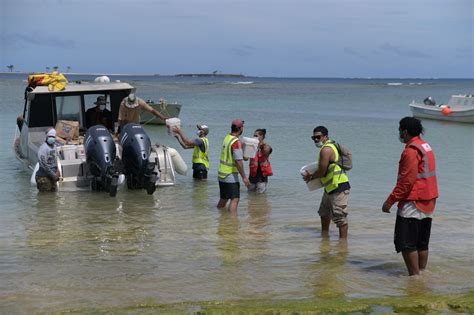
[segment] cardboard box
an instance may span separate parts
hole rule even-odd
[[[79,136],[79,122],[75,121],[59,120],[56,125],[55,127],[56,133],[57,131],[57,136],[67,140],[74,140],[78,138]]]

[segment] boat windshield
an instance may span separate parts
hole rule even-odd
[[[81,106],[81,95],[73,95],[71,96],[56,96],[57,119],[60,120],[78,121],[82,127],[83,126],[83,122]]]

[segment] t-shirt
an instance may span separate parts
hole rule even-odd
[[[110,111],[106,109],[102,111],[97,110],[94,106],[94,108],[91,108],[86,111],[86,127],[89,128],[95,125],[99,124],[104,125],[107,129],[112,130],[113,128],[113,124],[112,115]]]
[[[194,144],[199,147],[200,151],[204,153],[205,151],[205,146],[204,142],[201,138],[198,138],[194,139]]]
[[[130,108],[125,105],[127,101],[127,97],[123,99],[120,105],[119,111],[118,120],[126,121],[128,123],[140,123],[140,116],[141,112],[145,110],[149,112],[150,112],[154,109],[142,99],[137,97],[138,106],[134,108]]]
[[[238,140],[233,143],[232,147],[232,156],[234,160],[235,161],[239,160],[243,160],[243,152],[241,142]],[[238,183],[239,181],[239,175],[238,173],[236,174],[232,174],[228,175],[223,179],[219,178],[219,181],[227,183]]]
[[[56,174],[57,169],[56,152],[55,145],[51,146],[44,142],[40,147],[38,151],[38,158],[39,168],[36,174],[36,176],[53,178]]]

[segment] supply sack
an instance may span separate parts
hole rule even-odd
[[[334,143],[338,151],[339,157],[338,161],[335,163],[342,168],[343,170],[348,171],[352,169],[352,153],[350,149],[346,146],[342,144],[334,142],[336,143]]]
[[[74,140],[78,139],[79,135],[79,123],[78,121],[58,120],[55,127],[56,132],[58,137],[62,138],[66,140]]]

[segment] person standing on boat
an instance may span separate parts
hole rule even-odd
[[[313,131],[312,139],[317,147],[320,148],[319,156],[318,169],[312,174],[308,172],[303,178],[307,182],[313,179],[320,178],[321,182],[324,187],[324,192],[318,212],[321,219],[322,234],[327,236],[331,219],[335,223],[339,230],[339,235],[340,239],[346,239],[348,234],[348,200],[350,189],[349,179],[347,174],[335,161],[339,161],[339,152],[333,141],[328,138],[328,129],[323,126],[317,126]]]
[[[243,162],[243,152],[241,143],[238,138],[243,132],[244,126],[244,122],[239,119],[234,119],[231,124],[231,131],[223,140],[222,148],[218,173],[218,177],[220,192],[220,199],[217,205],[217,208],[224,208],[226,205],[228,200],[230,199],[229,212],[233,214],[237,214],[237,209],[240,199],[240,190],[239,173],[246,187],[250,185],[249,181],[245,174]]]
[[[397,184],[382,206],[382,212],[390,213],[390,209],[394,203],[398,202],[397,218],[395,223],[394,242],[397,253],[401,252],[410,276],[417,275],[426,268],[428,258],[432,219],[438,193],[435,156],[433,151],[429,144],[420,137],[423,132],[421,121],[412,117],[405,117],[399,121],[399,141],[405,144],[399,163]]]
[[[123,99],[120,105],[118,118],[119,126],[122,127],[128,123],[140,123],[140,116],[141,112],[145,110],[149,112],[158,118],[162,119],[163,121],[169,118],[161,113],[154,109],[141,98],[136,97],[134,93],[130,93],[128,96]]]
[[[35,178],[37,185],[37,187],[40,192],[47,191],[56,191],[57,183],[59,179],[60,174],[58,169],[56,151],[56,131],[54,128],[50,128],[46,133],[46,138],[44,143],[40,147],[38,151],[38,158],[39,168],[36,173]]]
[[[203,125],[197,124],[197,132],[198,138],[191,140],[187,138],[182,130],[178,127],[174,127],[172,131],[176,133],[176,137],[181,145],[185,149],[194,149],[192,162],[193,164],[193,178],[201,180],[206,180],[208,175],[209,167],[209,141],[207,137],[209,130],[208,125]]]
[[[113,121],[111,112],[106,108],[106,104],[107,104],[105,96],[98,96],[96,102],[93,102],[96,106],[87,110],[86,113],[86,127],[89,128],[96,125],[102,125],[106,127],[109,131],[113,131]]]
[[[264,193],[267,189],[268,180],[268,176],[272,176],[273,174],[270,162],[269,157],[272,152],[271,146],[264,142],[266,133],[266,129],[257,129],[254,133],[254,138],[257,138],[259,140],[258,149],[255,157],[250,159],[249,166],[249,180],[250,184],[249,187],[249,191],[255,191],[258,193]]]

